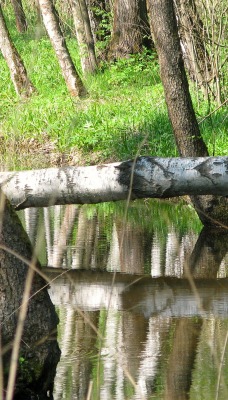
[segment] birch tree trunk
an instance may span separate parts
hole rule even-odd
[[[32,95],[35,91],[35,89],[28,77],[26,69],[22,60],[19,54],[10,37],[10,35],[5,22],[0,4],[0,49],[4,58],[6,61],[10,71],[10,75],[17,94],[24,97],[28,97]]]
[[[199,194],[217,194],[223,196],[228,196],[228,157],[188,158],[176,158],[140,157],[136,160],[96,166],[82,167],[67,167],[15,172],[0,172],[0,185],[5,194],[16,209],[21,209],[29,207],[35,207],[48,206],[56,204],[72,204],[95,203],[127,199],[146,198],[152,197],[165,198],[176,196]],[[227,207],[224,211],[224,221],[228,221],[228,210]]]
[[[81,79],[76,70],[67,47],[66,42],[61,31],[59,23],[59,18],[56,10],[53,4],[52,0],[39,0],[39,4],[44,24],[57,57],[62,73],[69,91],[72,96],[77,96],[81,97],[86,96],[87,92],[83,84]]]
[[[81,62],[82,70],[85,74],[88,73],[94,73],[97,67],[97,62],[95,52],[94,41],[91,29],[89,16],[87,6],[85,0],[71,0],[73,16],[77,39],[80,52],[80,58]]]

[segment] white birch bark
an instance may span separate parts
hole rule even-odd
[[[59,267],[63,265],[63,260],[65,252],[66,252],[67,244],[69,237],[72,233],[72,231],[74,224],[77,212],[78,212],[76,206],[68,205],[66,209],[65,210],[64,217],[59,230],[58,240],[53,244],[52,257],[52,266],[55,268]]]
[[[72,96],[86,96],[87,92],[82,82],[80,77],[77,72],[74,65],[67,47],[65,39],[61,31],[59,24],[59,19],[57,14],[52,0],[38,0],[40,9],[45,27],[55,52],[64,78],[69,91]]]
[[[94,73],[97,67],[97,62],[95,53],[95,49],[93,37],[91,29],[89,16],[86,1],[84,0],[72,0],[71,3],[73,16],[77,39],[79,47],[81,64],[83,73]]]
[[[10,72],[11,79],[13,83],[16,92],[19,96],[26,97],[30,97],[36,91],[34,87],[28,77],[26,69],[24,65],[23,61],[20,56],[10,37],[9,32],[6,25],[0,3],[0,50],[9,68]]]
[[[57,204],[84,204],[123,200],[129,197],[133,199],[140,198],[166,198],[185,195],[203,195],[210,194],[228,197],[228,157],[170,158],[146,157],[139,157],[135,162],[131,160],[124,162],[84,167],[66,167],[14,172],[0,172],[0,185],[2,190],[11,203],[17,210],[29,207],[42,207]]]

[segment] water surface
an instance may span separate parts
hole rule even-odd
[[[228,237],[227,233],[204,230],[190,204],[151,200],[132,201],[126,211],[126,202],[101,204],[96,206],[58,206],[42,209],[28,209],[20,215],[46,273],[51,282],[49,292],[59,316],[58,338],[62,354],[55,380],[54,399],[111,399],[176,399],[228,399],[228,353],[227,349],[228,327],[228,294],[227,263]]]

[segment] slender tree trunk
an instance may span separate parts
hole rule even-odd
[[[150,16],[151,27],[159,58],[161,77],[164,88],[166,101],[169,115],[172,125],[179,153],[182,157],[194,157],[207,156],[208,152],[207,148],[201,136],[199,128],[194,111],[191,99],[181,51],[176,19],[172,0],[148,0],[148,9]],[[227,208],[228,202],[226,198],[211,196],[194,196],[192,200],[198,214],[204,224],[211,224],[220,223],[228,225]]]
[[[164,88],[166,101],[169,115],[172,125],[178,149],[181,156],[186,157],[192,156],[197,157],[204,156],[208,156],[208,152],[205,144],[201,136],[199,128],[194,111],[189,91],[189,88],[183,62],[175,15],[172,1],[166,0],[148,0],[148,7],[150,15],[151,26],[159,58],[161,78]]]
[[[74,23],[76,29],[76,33],[80,54],[81,63],[82,67],[82,71],[85,73],[94,73],[97,67],[97,62],[95,52],[94,41],[91,29],[89,16],[87,6],[85,0],[71,0]]]
[[[11,0],[14,10],[16,22],[16,24],[18,31],[22,33],[26,31],[27,29],[27,23],[25,14],[21,0]]]
[[[72,96],[77,96],[81,97],[86,96],[87,92],[82,82],[80,77],[77,72],[74,65],[67,47],[66,42],[62,34],[59,23],[59,18],[56,10],[53,4],[52,0],[39,0],[39,4],[43,20],[45,26],[58,60],[61,68],[62,73],[69,91]]]
[[[114,15],[113,25],[112,36],[110,44],[108,51],[108,59],[116,59],[126,57],[132,54],[138,53],[142,50],[142,46],[146,43],[145,37],[149,35],[149,24],[147,16],[146,5],[145,0],[115,0],[113,9]]]
[[[27,97],[31,96],[35,91],[35,89],[28,77],[26,69],[22,60],[19,54],[10,37],[4,18],[0,4],[0,49],[5,59],[10,70],[11,79],[14,85],[16,91],[18,95],[22,96]]]

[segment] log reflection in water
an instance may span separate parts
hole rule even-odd
[[[101,365],[98,378],[92,382],[99,381],[99,385],[96,389],[102,399],[111,398],[114,391],[116,398],[124,398],[126,387],[130,387],[125,376],[126,369],[134,382],[135,399],[147,398],[154,393],[159,372],[159,366],[168,357],[163,385],[166,398],[187,398],[191,383],[191,377],[195,356],[200,335],[202,320],[208,317],[228,318],[228,279],[214,280],[227,250],[227,237],[224,232],[203,230],[198,239],[192,230],[182,234],[170,223],[163,236],[156,230],[147,231],[142,224],[136,225],[128,220],[125,225],[117,215],[113,221],[110,233],[110,243],[104,223],[93,209],[94,217],[88,216],[84,207],[80,207],[75,242],[69,249],[68,266],[85,268],[84,272],[79,270],[68,272],[51,284],[50,292],[53,302],[61,309],[67,308],[66,318],[62,315],[65,324],[66,334],[75,330],[82,343],[87,343],[86,352],[76,345],[74,335],[62,339],[61,346],[65,355],[57,371],[56,384],[56,395],[60,398],[69,388],[69,363],[73,365],[71,373],[71,389],[79,395],[87,391],[91,377],[91,351],[97,357],[94,347],[86,338],[76,311],[79,307],[82,312],[89,311],[89,318],[93,319],[93,313],[101,315],[100,310],[108,309],[104,341],[101,345]],[[107,272],[92,271],[88,268],[106,268],[111,270],[126,272],[134,271],[135,275],[119,273],[115,275],[115,282],[112,289],[113,275]],[[166,277],[153,279],[144,275],[145,265],[152,275]],[[172,343],[169,353],[164,343],[170,342],[170,334],[173,330]],[[54,233],[56,244],[59,240],[60,223]],[[49,277],[55,277],[62,269],[51,273],[49,268]],[[85,371],[84,379],[80,378],[79,371]],[[125,233],[121,242],[122,227]],[[168,276],[176,277],[185,279],[168,278]],[[65,348],[67,341],[72,344]],[[70,354],[73,348],[75,355]],[[76,321],[71,324],[69,320]]]
[[[148,318],[155,315],[159,315],[163,317],[198,316],[210,316],[211,314],[225,319],[228,315],[228,278],[224,278],[216,280],[212,279],[198,279],[195,281],[196,289],[204,307],[202,310],[195,296],[187,279],[167,278],[152,278],[149,276],[145,276],[116,273],[114,286],[111,288],[113,276],[112,273],[93,271],[81,271],[81,270],[65,272],[63,276],[57,276],[62,270],[58,269],[54,273],[52,268],[43,269],[51,280],[54,279],[50,286],[49,292],[53,303],[57,305],[68,304],[74,307],[78,307],[83,310],[96,310],[108,308],[110,297],[111,296],[110,308],[118,310],[130,310],[132,312],[141,314]]]
[[[201,233],[191,257],[187,260],[190,272],[194,265],[196,270],[191,274],[197,293],[197,298],[192,290],[192,285],[187,278],[181,279],[168,277],[162,278],[153,278],[151,276],[116,273],[114,286],[111,290],[113,275],[107,272],[72,270],[57,279],[51,284],[50,293],[55,304],[63,304],[83,310],[99,310],[111,307],[108,314],[105,335],[105,341],[102,347],[102,363],[104,372],[100,387],[100,399],[111,398],[114,389],[116,398],[124,398],[124,386],[126,388],[125,367],[135,382],[135,395],[131,398],[138,399],[147,398],[154,393],[156,378],[162,357],[168,357],[164,383],[164,395],[166,399],[188,399],[192,380],[192,372],[199,342],[203,323],[207,317],[212,317],[228,318],[228,279],[214,279],[217,275],[218,269],[226,252],[225,240],[227,236],[220,232],[216,234],[208,231]],[[167,332],[173,329],[172,343],[170,352],[165,354],[162,343],[171,339]],[[52,279],[60,270],[54,272],[50,267],[47,272]],[[204,279],[202,273],[199,274],[199,265],[203,265]],[[119,310],[121,314],[115,314],[115,310]],[[184,249],[189,249],[187,243]],[[112,301],[108,303],[111,295]],[[222,243],[221,249],[218,242]],[[200,258],[200,264],[196,263]],[[209,240],[213,236],[213,240]]]
[[[47,289],[40,290],[47,283],[35,272],[30,292],[31,298],[28,303],[27,314],[24,323],[24,328],[20,345],[19,354],[14,353],[18,361],[15,387],[12,386],[14,380],[13,361],[11,358],[11,352],[12,348],[15,344],[15,334],[18,324],[23,322],[20,318],[20,311],[28,268],[26,263],[10,252],[12,251],[25,258],[30,264],[33,257],[33,251],[28,238],[16,214],[7,201],[5,202],[4,208],[1,213],[0,252],[0,299],[1,311],[0,315],[1,337],[1,353],[3,359],[4,382],[6,386],[9,374],[12,380],[12,384],[7,386],[7,398],[11,399],[14,390],[14,399],[20,398],[26,399],[38,395],[40,399],[46,399],[52,395],[54,377],[56,366],[59,360],[60,353],[56,338],[57,338],[56,328],[58,321],[56,313],[53,305],[48,294]],[[38,262],[36,267],[39,268]]]

